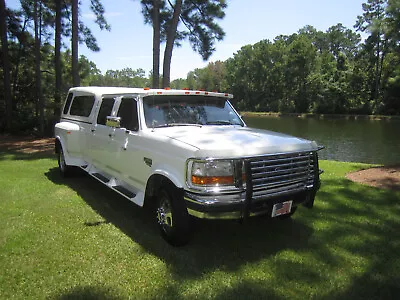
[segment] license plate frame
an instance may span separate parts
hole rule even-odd
[[[282,215],[286,215],[290,213],[292,209],[293,200],[289,200],[289,201],[280,202],[273,205],[271,216],[272,218],[277,217]]]

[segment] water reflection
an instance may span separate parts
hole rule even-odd
[[[400,120],[389,121],[375,120],[358,120],[301,118],[289,117],[262,117],[248,116],[244,118],[248,126],[258,128],[281,132],[316,141],[327,148],[319,153],[322,159],[344,161],[384,164],[400,164]]]

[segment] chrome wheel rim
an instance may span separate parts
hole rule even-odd
[[[162,227],[164,231],[168,231],[169,230],[173,227],[173,220],[172,211],[171,207],[170,202],[166,195],[163,193],[160,200],[160,204],[158,208],[157,209],[157,218],[158,224]]]

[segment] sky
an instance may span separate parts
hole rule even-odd
[[[180,48],[174,48],[171,66],[171,79],[186,78],[187,73],[197,68],[203,68],[210,62],[223,61],[231,57],[244,45],[253,44],[265,39],[273,40],[278,35],[290,35],[306,25],[310,25],[321,31],[325,31],[330,27],[340,23],[346,27],[352,29],[358,16],[362,14],[362,4],[367,0],[229,0],[225,18],[218,22],[226,34],[223,40],[215,44],[216,50],[207,62],[203,61],[200,55],[193,51],[188,41],[184,42]],[[111,31],[101,31],[94,22],[94,17],[89,8],[90,0],[81,0],[80,15],[83,22],[90,27],[96,38],[100,47],[100,52],[93,52],[87,49],[85,45],[81,45],[79,49],[79,55],[84,55],[90,60],[104,73],[109,69],[117,70],[127,67],[134,69],[143,68],[147,74],[152,68],[152,27],[144,23],[139,0],[102,0],[106,13],[106,18],[111,27]],[[6,6],[15,7],[19,1],[15,0],[6,0]],[[160,71],[162,71],[163,44],[162,46]]]

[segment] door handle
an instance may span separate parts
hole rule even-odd
[[[96,131],[96,129],[91,129],[91,131],[92,133]]]

